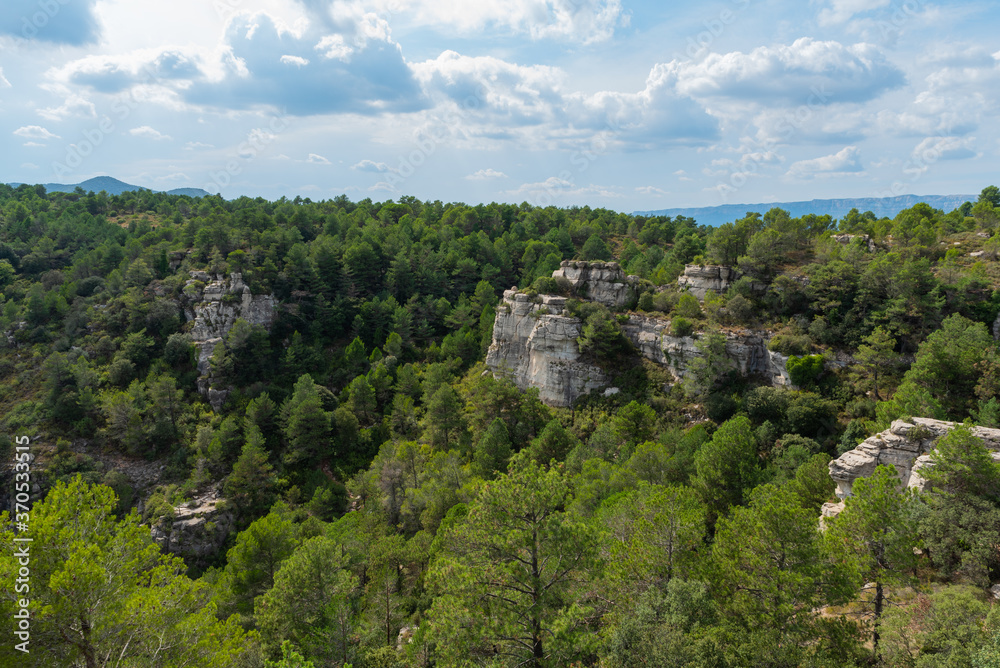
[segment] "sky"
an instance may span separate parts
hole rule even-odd
[[[0,10],[0,182],[75,183],[103,174],[157,190],[194,186],[229,197],[248,196],[386,201],[404,196],[448,202],[526,202],[539,206],[587,205],[625,211],[846,197],[977,193],[996,179],[1000,143],[1000,5],[991,1],[867,0],[724,0],[693,2],[598,0],[3,0]]]

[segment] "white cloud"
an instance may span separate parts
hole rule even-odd
[[[830,0],[830,7],[822,9],[818,18],[821,25],[827,26],[845,23],[857,14],[875,10],[889,5],[891,0]]]
[[[41,143],[29,141],[24,143],[23,146],[31,148],[35,148],[44,147],[47,145]]]
[[[910,157],[919,164],[930,164],[939,160],[958,160],[972,158],[980,154],[973,148],[976,142],[975,137],[927,137],[914,148]]]
[[[668,194],[667,192],[657,187],[653,186],[645,186],[641,187],[636,187],[635,189],[638,193],[647,195],[660,196]]]
[[[386,192],[395,193],[399,191],[395,186],[388,182],[382,181],[384,182],[379,182],[372,186],[367,189],[370,192]]]
[[[834,103],[867,101],[888,90],[901,86],[906,81],[902,71],[892,64],[875,45],[862,43],[847,46],[835,41],[818,41],[804,36],[790,45],[759,47],[748,53],[732,52],[722,55],[713,53],[701,61],[673,61],[662,66],[666,71],[663,76],[676,78],[676,91],[697,98],[725,98],[757,101],[767,106],[773,106],[777,103],[824,105]]]
[[[62,106],[42,108],[37,110],[40,116],[48,120],[58,122],[72,117],[91,118],[97,118],[96,106],[90,101],[78,94],[72,93],[66,96]]]
[[[203,148],[214,148],[214,145],[201,142],[197,141],[190,141],[185,143],[185,150],[193,150]]]
[[[129,134],[133,136],[149,138],[158,141],[167,140],[171,140],[171,137],[160,132],[149,126],[140,126],[129,130]]]
[[[833,176],[859,172],[864,170],[859,161],[859,149],[855,146],[846,146],[837,153],[817,158],[804,160],[793,163],[788,172],[788,176],[799,178],[811,178],[821,176]]]
[[[156,181],[161,182],[174,182],[189,181],[191,180],[189,176],[181,172],[178,172],[170,174],[164,176],[156,177]]]
[[[301,67],[308,65],[310,61],[307,59],[299,56],[289,55],[282,55],[279,61],[284,64],[295,65]]]
[[[328,165],[332,164],[326,157],[313,153],[309,153],[307,160],[308,163],[324,165]]]
[[[21,169],[34,170],[40,169],[39,168],[39,166],[33,163],[27,162],[26,163],[22,163],[20,166]]]
[[[365,159],[351,166],[351,169],[357,171],[379,173],[385,173],[393,171],[386,163],[378,162],[367,159]]]
[[[608,40],[613,35],[616,27],[627,25],[629,17],[623,10],[621,0],[519,0],[512,2],[501,0],[409,0],[401,5],[413,14],[416,22],[441,26],[464,33],[472,33],[500,28],[527,34],[533,39],[552,39],[581,42],[586,44]],[[385,8],[400,7],[400,0],[381,0]]]
[[[550,201],[558,198],[569,199],[586,195],[596,195],[608,198],[619,198],[624,195],[610,187],[591,184],[587,186],[578,186],[573,182],[563,178],[553,176],[541,182],[525,183],[516,189],[507,191],[507,194],[518,196],[527,196],[539,202]]]
[[[60,138],[59,136],[52,133],[45,128],[37,125],[30,125],[21,127],[13,131],[13,134],[27,139],[46,140]]]
[[[13,86],[10,83],[5,77],[3,72],[3,68],[0,68],[0,89],[5,88],[9,88]]]
[[[487,169],[481,169],[464,177],[466,180],[487,180],[503,178],[508,178],[506,174],[488,167]]]

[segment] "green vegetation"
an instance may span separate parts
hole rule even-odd
[[[32,660],[45,666],[186,666],[682,666],[994,666],[1000,653],[1000,623],[984,592],[1000,578],[1000,468],[970,429],[958,427],[942,440],[925,470],[931,492],[901,493],[889,468],[856,483],[842,513],[819,531],[819,508],[833,497],[829,460],[900,417],[922,416],[1000,426],[1000,353],[990,331],[1000,309],[1000,266],[996,258],[997,188],[952,213],[918,204],[890,219],[853,211],[840,221],[773,210],[709,230],[686,218],[632,216],[601,209],[399,201],[200,199],[149,193],[47,193],[40,186],[0,187],[0,407],[5,434],[32,433],[37,502],[32,513]],[[559,293],[581,325],[576,343],[586,363],[601,366],[619,392],[595,391],[560,409],[488,372],[483,364],[504,290],[515,284],[530,298]],[[551,276],[563,260],[615,260],[639,279],[636,306],[684,345],[668,362],[685,370],[681,380],[640,355],[625,334],[629,314],[599,305]],[[278,306],[269,328],[238,319],[201,364],[189,321],[208,280],[238,271],[253,295],[273,295]],[[184,560],[160,552],[147,524],[166,532],[184,507],[216,488],[233,528],[222,547]],[[767,338],[772,362],[785,364],[793,387],[742,374],[732,357],[736,336]],[[676,278],[695,259],[736,268],[743,276],[702,300],[678,289]],[[14,535],[7,518],[0,533],[1,615],[13,615]],[[206,361],[218,411],[199,390]],[[0,651],[4,666],[21,658],[8,642]],[[4,438],[0,454],[12,458],[12,442]],[[13,470],[0,483],[13,490]]]

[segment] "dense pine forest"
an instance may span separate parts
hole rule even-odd
[[[920,203],[890,219],[855,211],[838,220],[771,209],[712,229],[687,218],[633,216],[602,209],[442,202],[194,198],[151,193],[46,193],[42,186],[0,186],[0,402],[3,508],[0,615],[11,621],[30,598],[30,655],[15,649],[14,621],[0,646],[2,665],[170,667],[190,666],[399,668],[433,666],[1000,667],[1000,545],[1000,464],[972,427],[1000,428],[1000,352],[994,334],[1000,309],[1000,189],[987,186],[977,200],[947,213]],[[566,297],[565,318],[580,322],[579,353],[607,375],[608,385],[556,407],[484,363],[505,292],[514,286],[533,303],[550,294]],[[838,516],[821,519],[821,506],[837,499],[828,464],[901,418],[963,422],[937,441],[922,492],[900,487],[888,465],[856,481]],[[565,260],[614,261],[633,279],[634,297],[618,310],[592,301],[552,276]],[[622,329],[630,315],[649,316],[699,351],[681,378],[640,355]],[[726,363],[726,336],[757,334],[786,362],[790,383],[780,386]],[[192,321],[213,293],[218,314],[249,303],[271,310],[264,323],[238,318],[208,352]],[[14,530],[17,444],[29,436],[32,509],[27,533]],[[677,283],[688,265],[733,268],[731,284],[698,298]],[[18,535],[31,536],[30,591],[16,594]]]

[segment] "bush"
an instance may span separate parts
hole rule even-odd
[[[688,318],[680,317],[675,317],[671,323],[671,334],[675,337],[686,337],[691,335],[694,330],[694,326]]]
[[[697,319],[703,316],[701,307],[697,299],[689,293],[685,293],[680,296],[674,309],[674,313],[679,316],[692,319]]]
[[[792,355],[786,363],[786,368],[788,372],[792,383],[797,386],[804,387],[813,384],[824,368],[824,361],[822,355],[808,355],[801,357]]]
[[[531,286],[532,291],[542,294],[559,294],[559,285],[553,277],[542,276],[535,279]]]

